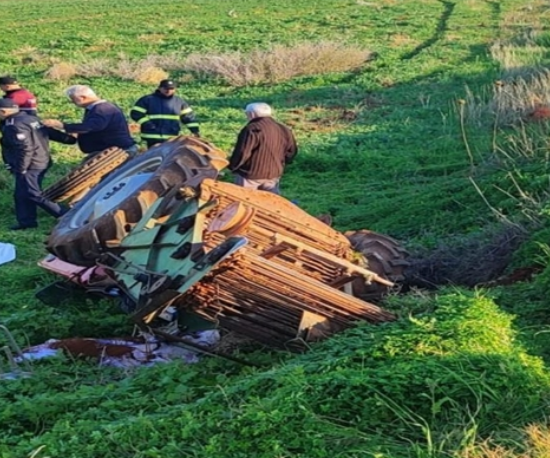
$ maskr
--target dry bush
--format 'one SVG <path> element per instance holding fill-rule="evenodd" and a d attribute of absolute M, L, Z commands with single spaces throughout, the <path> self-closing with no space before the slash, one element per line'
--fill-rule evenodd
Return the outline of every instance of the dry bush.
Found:
<path fill-rule="evenodd" d="M 154 59 L 147 58 L 137 61 L 133 61 L 121 54 L 120 59 L 112 69 L 112 75 L 127 80 L 131 80 L 145 84 L 150 84 L 157 83 L 163 79 L 168 78 L 168 74 L 161 68 L 156 65 Z"/>
<path fill-rule="evenodd" d="M 156 67 L 146 67 L 141 69 L 138 75 L 133 79 L 137 82 L 143 84 L 158 84 L 160 80 L 166 79 L 170 76 L 163 69 Z"/>
<path fill-rule="evenodd" d="M 496 445 L 491 445 L 490 441 L 486 441 L 462 451 L 459 458 L 546 458 L 550 457 L 550 432 L 547 426 L 531 425 L 524 430 L 524 444 L 518 444 L 518 448 L 523 448 L 524 452 L 519 452 L 515 450 L 511 450 L 502 446 Z"/>
<path fill-rule="evenodd" d="M 55 64 L 47 71 L 45 75 L 47 79 L 59 81 L 66 81 L 78 74 L 77 68 L 74 64 L 67 62 L 60 62 Z"/>
<path fill-rule="evenodd" d="M 146 58 L 138 61 L 134 61 L 121 54 L 117 60 L 104 58 L 90 59 L 84 59 L 78 64 L 63 62 L 54 65 L 47 71 L 46 76 L 48 79 L 61 80 L 65 81 L 74 77 L 116 77 L 127 80 L 131 80 L 145 84 L 153 84 L 158 82 L 163 79 L 168 78 L 168 73 L 162 68 L 154 64 L 157 60 L 156 56 L 149 56 Z"/>
<path fill-rule="evenodd" d="M 466 89 L 465 106 L 465 116 L 468 121 L 481 125 L 490 122 L 500 126 L 508 126 L 515 125 L 524 120 L 537 120 L 542 113 L 541 107 L 550 107 L 550 70 L 540 70 L 527 77 L 518 77 L 514 79 L 497 81 L 489 93 L 477 95 Z"/>
<path fill-rule="evenodd" d="M 110 60 L 105 58 L 98 58 L 96 59 L 88 59 L 81 63 L 76 66 L 77 75 L 83 77 L 106 77 L 111 75 L 112 64 Z"/>
<path fill-rule="evenodd" d="M 305 43 L 293 47 L 275 46 L 268 50 L 254 50 L 247 54 L 238 52 L 222 54 L 194 54 L 186 57 L 181 53 L 173 53 L 165 55 L 152 54 L 140 60 L 133 60 L 121 53 L 116 59 L 99 58 L 95 59 L 81 58 L 79 63 L 60 63 L 53 66 L 46 74 L 49 79 L 66 80 L 74 76 L 91 77 L 102 77 L 111 76 L 146 84 L 156 83 L 162 79 L 167 78 L 169 71 L 182 71 L 203 77 L 218 77 L 235 86 L 284 81 L 298 76 L 347 71 L 357 69 L 373 58 L 374 54 L 369 51 L 357 47 L 328 42 L 314 43 Z M 71 70 L 64 73 L 62 69 L 71 67 Z"/>
<path fill-rule="evenodd" d="M 353 46 L 329 42 L 305 43 L 290 47 L 277 45 L 268 50 L 254 50 L 249 53 L 236 52 L 221 54 L 193 54 L 188 57 L 183 69 L 201 76 L 220 78 L 233 86 L 241 86 L 257 84 L 266 82 L 273 83 L 284 81 L 294 77 L 353 70 L 362 66 L 374 56 L 372 52 Z"/>
<path fill-rule="evenodd" d="M 186 56 L 181 53 L 172 53 L 164 55 L 152 54 L 147 56 L 143 61 L 142 59 L 143 65 L 146 65 L 158 67 L 166 71 L 182 71 L 185 69 L 186 61 Z"/>
<path fill-rule="evenodd" d="M 492 123 L 498 126 L 508 125 L 517 125 L 520 121 L 532 119 L 533 114 L 537 120 L 537 110 L 541 107 L 550 107 L 550 73 L 542 64 L 546 51 L 545 47 L 537 44 L 538 32 L 529 31 L 507 42 L 498 42 L 493 45 L 490 50 L 492 58 L 501 66 L 501 79 L 495 82 L 491 90 L 477 96 L 467 89 L 464 112 L 466 119 L 479 125 Z"/>
<path fill-rule="evenodd" d="M 35 47 L 27 45 L 25 45 L 11 52 L 10 54 L 19 59 L 21 63 L 25 65 L 42 64 L 46 62 L 51 62 L 51 57 L 47 56 L 44 52 Z"/>

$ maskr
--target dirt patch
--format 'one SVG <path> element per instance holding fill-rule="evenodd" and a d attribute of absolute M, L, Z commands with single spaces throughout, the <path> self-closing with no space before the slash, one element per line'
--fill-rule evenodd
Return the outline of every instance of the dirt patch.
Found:
<path fill-rule="evenodd" d="M 484 284 L 479 286 L 491 287 L 496 286 L 504 286 L 509 285 L 520 282 L 529 282 L 533 280 L 534 275 L 541 272 L 543 268 L 539 266 L 530 266 L 516 269 L 510 273 L 506 275 L 500 277 L 493 281 Z"/>
<path fill-rule="evenodd" d="M 361 112 L 361 108 L 330 107 L 330 108 L 317 106 L 315 107 L 308 107 L 290 110 L 285 121 L 291 127 L 306 131 L 321 132 L 329 132 L 340 131 L 344 126 L 352 123 L 357 120 Z"/>

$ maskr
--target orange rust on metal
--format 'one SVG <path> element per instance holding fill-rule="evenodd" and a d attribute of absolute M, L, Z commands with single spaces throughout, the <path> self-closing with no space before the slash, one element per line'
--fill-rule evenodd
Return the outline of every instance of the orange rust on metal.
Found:
<path fill-rule="evenodd" d="M 350 261 L 358 258 L 348 238 L 279 196 L 270 193 L 250 190 L 231 184 L 206 179 L 201 184 L 199 197 L 204 212 L 203 239 L 205 252 L 214 249 L 228 237 L 238 235 L 246 237 L 249 243 L 224 261 L 198 283 L 194 285 L 184 294 L 176 298 L 173 305 L 193 311 L 204 318 L 268 344 L 296 348 L 307 346 L 305 342 L 319 339 L 332 333 L 351 326 L 358 321 L 378 323 L 395 319 L 394 315 L 373 304 L 350 294 L 352 282 L 379 282 L 383 287 L 393 286 L 392 282 L 363 267 L 360 256 L 358 265 Z"/>
<path fill-rule="evenodd" d="M 173 306 L 191 311 L 208 320 L 267 344 L 296 349 L 307 348 L 307 342 L 319 340 L 333 333 L 352 326 L 358 321 L 378 323 L 394 320 L 393 314 L 355 295 L 353 286 L 357 282 L 368 285 L 377 284 L 381 289 L 393 286 L 393 282 L 376 271 L 366 269 L 366 258 L 355 252 L 348 238 L 281 197 L 271 193 L 247 189 L 231 184 L 204 179 L 197 190 L 201 225 L 203 248 L 206 253 L 216 248 L 230 236 L 246 237 L 247 244 L 218 264 L 205 276 L 182 294 L 176 289 L 169 289 L 150 297 L 148 304 L 134 314 L 136 320 L 152 323 L 158 312 L 169 303 Z"/>
<path fill-rule="evenodd" d="M 292 345 L 300 347 L 299 341 L 317 338 L 328 333 L 330 329 L 344 329 L 351 326 L 357 321 L 367 321 L 373 323 L 378 323 L 395 319 L 394 315 L 373 304 L 361 300 L 274 261 L 260 257 L 250 251 L 244 250 L 238 258 L 225 262 L 177 301 L 178 306 L 191 309 L 208 320 L 217 322 L 223 327 L 240 332 L 263 342 L 280 346 Z M 306 329 L 308 320 L 304 320 L 304 312 L 320 317 L 310 327 L 316 327 L 316 332 Z M 319 334 L 321 320 L 323 332 Z"/>
<path fill-rule="evenodd" d="M 256 210 L 253 225 L 260 227 L 271 233 L 279 233 L 332 253 L 338 255 L 346 254 L 350 247 L 350 243 L 346 237 L 310 215 L 295 205 L 283 198 L 272 193 L 247 189 L 228 183 L 214 181 L 210 179 L 202 181 L 200 198 L 204 201 L 208 201 L 215 197 L 219 202 L 218 206 L 208 215 L 209 220 L 231 204 L 236 202 Z"/>
<path fill-rule="evenodd" d="M 324 282 L 329 283 L 345 274 L 351 264 L 342 262 L 356 257 L 349 241 L 344 235 L 336 231 L 281 197 L 271 193 L 249 190 L 232 184 L 215 182 L 211 180 L 205 180 L 201 186 L 201 200 L 206 202 L 214 200 L 219 203 L 206 213 L 206 229 L 203 236 L 206 250 L 212 249 L 225 239 L 224 235 L 244 235 L 249 241 L 246 250 L 250 250 L 259 256 L 268 257 L 278 263 Z M 280 237 L 293 241 L 292 250 L 277 241 Z M 377 278 L 374 272 L 367 279 Z M 318 253 L 324 253 L 328 256 L 319 256 Z"/>
<path fill-rule="evenodd" d="M 280 235 L 275 235 L 275 242 L 285 243 L 298 249 L 303 253 L 304 251 L 309 253 L 314 257 L 321 259 L 324 259 L 342 267 L 346 272 L 355 273 L 364 277 L 368 281 L 374 281 L 388 287 L 394 286 L 394 283 L 379 276 L 374 272 L 363 268 L 348 261 L 340 259 L 332 255 L 323 252 L 314 248 L 308 247 L 301 243 L 292 240 Z"/>
<path fill-rule="evenodd" d="M 251 221 L 255 214 L 255 210 L 239 202 L 234 202 L 215 214 L 213 218 L 208 225 L 207 231 L 220 233 L 226 237 L 243 232 Z"/>
<path fill-rule="evenodd" d="M 109 356 L 120 357 L 130 355 L 134 349 L 128 345 L 124 345 L 108 343 L 102 343 L 99 341 L 91 339 L 75 338 L 70 338 L 50 343 L 49 347 L 53 349 L 61 349 L 68 354 L 75 357 L 93 357 L 98 358 L 104 356 Z"/>

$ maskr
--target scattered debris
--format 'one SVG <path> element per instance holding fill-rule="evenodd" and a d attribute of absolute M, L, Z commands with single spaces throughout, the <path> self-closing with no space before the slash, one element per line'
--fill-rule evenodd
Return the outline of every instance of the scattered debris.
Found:
<path fill-rule="evenodd" d="M 0 243 L 0 265 L 3 264 L 10 262 L 16 259 L 16 252 L 15 247 L 13 244 L 7 243 Z"/>
<path fill-rule="evenodd" d="M 6 358 L 5 362 L 0 359 L 0 380 L 9 380 L 28 377 L 33 373 L 29 363 L 25 360 L 21 360 L 22 352 L 8 328 L 0 324 L 0 333 L 1 341 L 5 342 L 4 346 L 0 346 L 0 353 L 4 354 Z"/>
<path fill-rule="evenodd" d="M 37 360 L 57 356 L 62 353 L 71 357 L 96 360 L 99 365 L 122 368 L 129 368 L 141 366 L 150 366 L 155 364 L 178 360 L 188 364 L 199 362 L 199 356 L 198 352 L 174 342 L 168 342 L 152 337 L 118 339 L 72 338 L 59 340 L 53 339 L 49 340 L 43 344 L 31 347 L 22 351 L 16 361 L 22 361 Z M 206 349 L 214 347 L 219 342 L 219 332 L 215 330 L 209 330 L 182 337 L 182 340 Z"/>

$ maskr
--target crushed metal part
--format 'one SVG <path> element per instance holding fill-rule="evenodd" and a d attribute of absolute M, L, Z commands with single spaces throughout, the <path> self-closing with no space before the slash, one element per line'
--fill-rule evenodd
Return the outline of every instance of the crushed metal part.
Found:
<path fill-rule="evenodd" d="M 90 252 L 101 253 L 91 271 L 75 266 L 69 274 L 71 264 L 62 266 L 51 261 L 42 261 L 41 265 L 85 287 L 94 283 L 94 273 L 107 276 L 113 282 L 104 286 L 107 293 L 115 288 L 123 299 L 124 308 L 142 329 L 165 334 L 165 327 L 177 322 L 175 334 L 216 326 L 234 331 L 269 345 L 297 350 L 308 348 L 308 343 L 322 339 L 359 321 L 378 323 L 394 320 L 395 316 L 372 302 L 377 301 L 400 281 L 407 253 L 391 238 L 368 231 L 342 234 L 326 224 L 331 218 L 319 220 L 280 196 L 271 193 L 246 189 L 232 184 L 216 181 L 210 176 L 222 167 L 218 164 L 208 169 L 209 156 L 195 153 L 192 145 L 182 149 L 182 157 L 171 156 L 171 162 L 160 166 L 157 174 L 151 173 L 150 182 L 158 183 L 175 162 L 183 181 L 173 183 L 163 193 L 154 195 L 147 191 L 147 183 L 128 199 L 138 198 L 141 206 L 139 219 L 125 225 L 123 233 L 108 244 L 86 238 L 86 244 L 96 243 Z M 195 160 L 200 156 L 201 166 L 195 174 L 185 170 L 186 154 Z M 106 218 L 122 215 L 119 208 L 132 208 L 120 197 Z M 102 184 L 107 190 L 117 184 L 116 177 Z M 62 259 L 65 250 L 52 250 Z M 81 209 L 88 205 L 84 197 Z M 128 222 L 130 214 L 120 218 Z"/>

